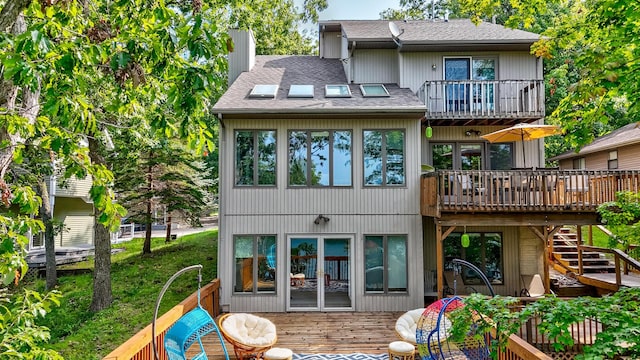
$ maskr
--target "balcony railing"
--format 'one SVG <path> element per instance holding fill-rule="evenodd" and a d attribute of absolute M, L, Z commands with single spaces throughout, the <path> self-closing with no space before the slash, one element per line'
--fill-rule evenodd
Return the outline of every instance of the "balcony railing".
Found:
<path fill-rule="evenodd" d="M 615 200 L 615 193 L 621 191 L 640 192 L 640 170 L 618 171 L 612 170 L 598 171 L 576 170 L 559 170 L 537 169 L 538 170 L 472 171 L 438 171 L 432 174 L 424 174 L 421 181 L 421 213 L 426 216 L 439 217 L 442 212 L 594 212 L 600 204 Z"/>
<path fill-rule="evenodd" d="M 416 95 L 425 103 L 427 115 L 430 119 L 463 118 L 512 118 L 529 119 L 540 118 L 544 116 L 544 80 L 462 80 L 456 81 L 443 80 L 425 82 Z"/>

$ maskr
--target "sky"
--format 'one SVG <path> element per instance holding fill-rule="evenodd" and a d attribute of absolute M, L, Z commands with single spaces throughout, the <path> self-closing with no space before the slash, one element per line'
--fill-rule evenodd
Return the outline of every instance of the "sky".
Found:
<path fill-rule="evenodd" d="M 319 20 L 341 20 L 380 19 L 380 13 L 388 8 L 399 8 L 399 0 L 328 0 L 328 8 L 319 14 Z M 298 9 L 302 9 L 303 0 L 294 0 L 294 4 Z M 318 29 L 316 23 L 311 25 L 305 25 L 304 28 Z"/>

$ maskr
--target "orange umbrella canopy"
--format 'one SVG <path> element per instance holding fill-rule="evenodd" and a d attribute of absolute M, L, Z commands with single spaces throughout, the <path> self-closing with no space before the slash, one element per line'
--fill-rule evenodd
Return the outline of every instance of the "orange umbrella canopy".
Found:
<path fill-rule="evenodd" d="M 562 130 L 557 126 L 553 125 L 535 124 L 520 123 L 511 127 L 503 129 L 487 134 L 480 136 L 492 143 L 500 142 L 527 141 L 542 138 L 553 135 L 562 134 Z"/>
<path fill-rule="evenodd" d="M 480 136 L 483 138 L 492 143 L 501 142 L 507 142 L 522 141 L 523 153 L 523 162 L 526 167 L 526 156 L 524 146 L 524 141 L 528 141 L 542 138 L 553 135 L 562 134 L 562 130 L 557 126 L 553 125 L 521 123 L 510 127 L 506 128 L 487 134 Z"/>

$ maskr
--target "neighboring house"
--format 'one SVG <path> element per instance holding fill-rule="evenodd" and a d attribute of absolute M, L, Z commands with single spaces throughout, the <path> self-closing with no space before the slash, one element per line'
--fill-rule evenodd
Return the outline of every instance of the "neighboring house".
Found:
<path fill-rule="evenodd" d="M 596 139 L 591 143 L 583 147 L 578 152 L 570 151 L 564 153 L 548 159 L 550 161 L 557 161 L 561 169 L 618 170 L 636 170 L 640 168 L 640 123 L 635 122 L 624 126 Z"/>
<path fill-rule="evenodd" d="M 56 176 L 53 176 L 48 179 L 50 199 L 53 211 L 53 218 L 62 225 L 55 237 L 55 244 L 56 248 L 84 246 L 93 246 L 94 242 L 94 209 L 92 201 L 89 196 L 89 191 L 92 184 L 90 175 L 83 179 L 79 179 L 72 177 L 63 184 L 58 180 Z M 44 233 L 32 235 L 28 250 L 36 250 L 44 247 Z"/>
<path fill-rule="evenodd" d="M 530 47 L 540 36 L 486 22 L 476 26 L 469 21 L 328 21 L 319 23 L 319 56 L 255 56 L 255 41 L 250 32 L 231 31 L 236 50 L 229 55 L 229 88 L 212 109 L 220 121 L 220 191 L 218 276 L 221 280 L 224 311 L 401 311 L 424 306 L 425 297 L 441 296 L 453 285 L 452 258 L 462 258 L 480 266 L 499 295 L 515 295 L 524 287 L 520 275 L 544 274 L 548 286 L 548 269 L 544 254 L 546 241 L 560 225 L 596 222 L 594 208 L 561 203 L 554 191 L 559 172 L 511 169 L 544 165 L 543 142 L 489 144 L 479 136 L 521 122 L 542 123 L 544 114 L 543 60 L 530 54 Z M 465 268 L 457 282 L 457 294 L 470 289 L 487 292 L 479 276 Z M 436 172 L 421 174 L 421 163 L 434 165 Z"/>

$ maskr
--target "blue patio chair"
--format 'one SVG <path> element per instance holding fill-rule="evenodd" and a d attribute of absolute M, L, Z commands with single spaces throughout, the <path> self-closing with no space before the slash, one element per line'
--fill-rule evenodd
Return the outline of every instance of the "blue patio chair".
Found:
<path fill-rule="evenodd" d="M 215 331 L 217 334 L 226 359 L 229 360 L 229 356 L 223 339 L 220 331 L 216 323 L 207 311 L 202 307 L 200 302 L 201 274 L 202 265 L 198 264 L 184 268 L 173 275 L 163 287 L 157 300 L 152 325 L 152 346 L 155 360 L 159 359 L 156 346 L 156 333 L 155 328 L 159 306 L 163 296 L 171 283 L 179 276 L 185 272 L 198 269 L 197 307 L 180 317 L 169 329 L 165 335 L 164 346 L 169 360 L 187 360 L 186 352 L 196 341 L 199 345 L 201 351 L 190 359 L 195 360 L 208 360 L 202 341 L 202 337 Z"/>

